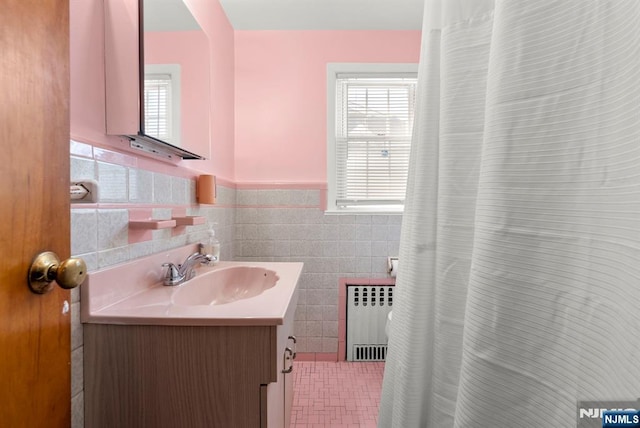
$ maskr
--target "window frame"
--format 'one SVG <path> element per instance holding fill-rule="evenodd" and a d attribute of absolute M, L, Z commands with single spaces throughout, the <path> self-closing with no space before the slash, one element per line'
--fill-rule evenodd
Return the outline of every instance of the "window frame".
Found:
<path fill-rule="evenodd" d="M 171 114 L 170 121 L 171 133 L 171 140 L 166 142 L 179 147 L 181 143 L 181 68 L 180 64 L 145 64 L 145 82 L 148 76 L 159 75 L 169 75 L 171 83 L 171 104 L 170 108 Z M 142 107 L 146 111 L 145 106 Z"/>
<path fill-rule="evenodd" d="M 346 74 L 360 75 L 365 78 L 367 74 L 375 75 L 386 74 L 404 76 L 414 73 L 417 77 L 418 63 L 327 63 L 327 203 L 325 214 L 396 214 L 404 212 L 404 205 L 370 205 L 352 206 L 345 208 L 339 208 L 336 203 L 337 187 L 336 142 L 337 110 L 337 83 L 339 75 Z"/>

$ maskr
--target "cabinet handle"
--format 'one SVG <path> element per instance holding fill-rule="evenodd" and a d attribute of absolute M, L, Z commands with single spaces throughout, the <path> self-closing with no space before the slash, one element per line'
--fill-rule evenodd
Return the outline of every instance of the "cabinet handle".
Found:
<path fill-rule="evenodd" d="M 293 356 L 292 354 L 293 359 L 296 359 L 297 354 L 296 350 L 297 346 L 296 347 L 297 341 L 297 340 L 296 336 L 292 335 L 287 338 L 290 340 L 292 340 L 293 344 Z"/>
<path fill-rule="evenodd" d="M 293 370 L 293 354 L 294 354 L 291 348 L 287 347 L 286 346 L 284 354 L 284 358 L 285 366 L 287 361 L 291 361 L 289 368 L 281 370 L 283 371 L 281 372 L 287 374 L 292 372 Z"/>

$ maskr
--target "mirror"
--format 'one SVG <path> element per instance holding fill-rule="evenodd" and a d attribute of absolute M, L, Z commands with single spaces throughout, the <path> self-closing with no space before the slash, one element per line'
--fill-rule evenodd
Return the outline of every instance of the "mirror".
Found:
<path fill-rule="evenodd" d="M 210 79 L 209 46 L 208 38 L 186 5 L 183 0 L 140 0 L 140 14 L 143 18 L 140 39 L 141 73 L 140 98 L 140 132 L 136 139 L 152 145 L 159 144 L 164 149 L 178 149 L 179 155 L 185 159 L 201 159 L 210 157 Z"/>

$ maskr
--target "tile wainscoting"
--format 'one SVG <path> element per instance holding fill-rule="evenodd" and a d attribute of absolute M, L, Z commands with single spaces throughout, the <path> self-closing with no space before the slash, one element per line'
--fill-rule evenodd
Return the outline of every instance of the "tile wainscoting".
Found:
<path fill-rule="evenodd" d="M 306 263 L 300 281 L 300 295 L 294 328 L 298 341 L 297 351 L 310 360 L 338 360 L 340 301 L 340 280 L 346 278 L 387 278 L 386 261 L 388 256 L 398 256 L 401 215 L 324 215 L 324 185 L 218 185 L 218 200 L 216 205 L 198 205 L 195 199 L 195 172 L 172 165 L 149 168 L 150 163 L 130 155 L 113 152 L 82 143 L 72 142 L 71 157 L 71 181 L 90 179 L 99 182 L 100 198 L 96 204 L 71 204 L 71 249 L 73 255 L 84 258 L 91 271 L 206 239 L 209 224 L 215 225 L 216 234 L 222 245 L 221 259 L 245 261 L 298 261 Z M 153 231 L 151 239 L 143 242 L 130 242 L 128 230 L 129 210 L 149 209 L 155 219 L 170 219 L 173 210 L 185 210 L 186 214 L 206 217 L 207 224 L 180 228 Z M 72 428 L 83 428 L 83 344 L 79 292 L 73 291 L 72 297 Z"/>
<path fill-rule="evenodd" d="M 318 353 L 316 360 L 343 359 L 338 353 L 340 332 L 339 325 L 339 294 L 340 280 L 344 278 L 367 278 L 374 279 L 387 278 L 387 257 L 398 255 L 402 215 L 325 215 L 322 206 L 323 189 L 238 189 L 237 196 L 234 260 L 300 261 L 305 264 L 300 281 L 300 296 L 297 308 L 294 332 L 298 339 L 297 351 L 312 359 Z"/>
<path fill-rule="evenodd" d="M 195 197 L 195 173 L 171 164 L 154 166 L 154 170 L 144 169 L 150 162 L 129 155 L 103 149 L 79 142 L 71 141 L 71 181 L 96 180 L 99 188 L 99 202 L 89 204 L 77 203 L 71 204 L 71 254 L 83 258 L 91 271 L 188 244 L 205 241 L 210 224 L 215 227 L 216 235 L 221 243 L 221 260 L 232 260 L 234 252 L 236 190 L 231 186 L 218 185 L 218 201 L 216 205 L 197 205 Z M 80 313 L 79 293 L 77 289 L 72 291 L 72 338 L 71 342 L 72 364 L 72 428 L 84 428 L 83 359 L 83 335 Z M 149 209 L 154 219 L 170 219 L 174 211 L 207 218 L 205 224 L 171 229 L 154 230 L 149 239 L 142 242 L 130 242 L 129 225 L 129 210 Z"/>

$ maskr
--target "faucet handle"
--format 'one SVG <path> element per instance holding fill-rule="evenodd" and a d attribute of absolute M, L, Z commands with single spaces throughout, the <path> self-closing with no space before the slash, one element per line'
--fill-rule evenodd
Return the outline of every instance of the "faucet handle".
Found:
<path fill-rule="evenodd" d="M 165 275 L 164 282 L 165 285 L 175 285 L 181 282 L 185 277 L 179 273 L 179 268 L 172 263 L 168 262 L 162 264 L 162 267 L 166 267 L 168 268 Z"/>

